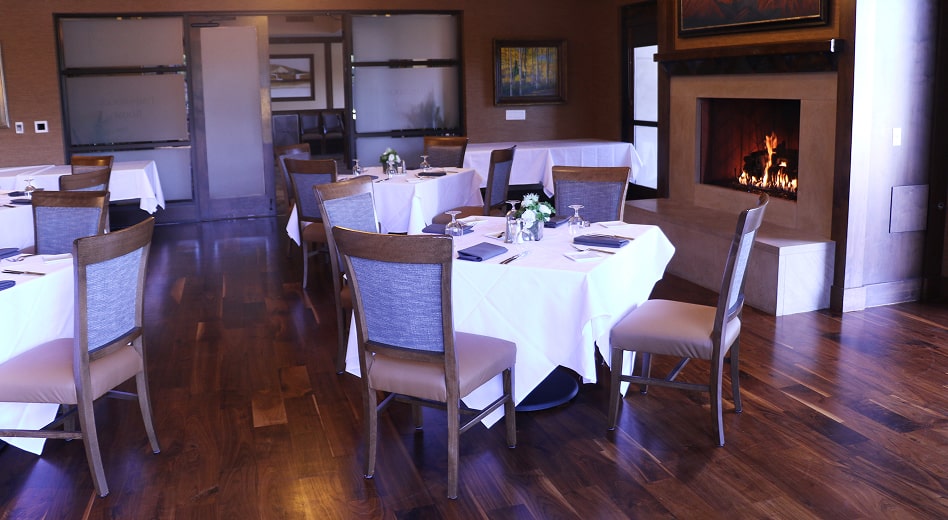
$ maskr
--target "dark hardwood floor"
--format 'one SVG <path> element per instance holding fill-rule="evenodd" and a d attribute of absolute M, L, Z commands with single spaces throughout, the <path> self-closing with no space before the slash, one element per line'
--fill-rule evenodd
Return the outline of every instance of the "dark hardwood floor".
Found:
<path fill-rule="evenodd" d="M 507 449 L 502 426 L 472 428 L 461 440 L 460 499 L 446 499 L 446 452 L 443 413 L 426 409 L 426 430 L 415 433 L 408 409 L 396 405 L 382 417 L 377 475 L 371 481 L 362 478 L 361 397 L 356 377 L 334 374 L 332 359 L 336 334 L 327 265 L 316 269 L 307 292 L 301 291 L 298 248 L 288 258 L 282 220 L 260 219 L 158 227 L 148 277 L 146 324 L 149 375 L 161 452 L 152 455 L 134 402 L 102 400 L 95 407 L 111 495 L 95 497 L 81 442 L 49 441 L 41 458 L 8 446 L 0 454 L 0 519 L 161 519 L 488 518 L 492 519 L 707 518 L 869 519 L 888 518 L 948 518 L 948 399 L 948 307 L 913 304 L 894 305 L 841 315 L 824 310 L 776 318 L 747 308 L 742 343 L 743 414 L 735 414 L 725 390 L 726 447 L 713 447 L 707 396 L 654 387 L 646 397 L 634 391 L 624 401 L 618 430 L 606 431 L 608 371 L 603 367 L 598 384 L 583 385 L 573 403 L 551 410 L 518 414 L 519 447 Z M 713 304 L 715 294 L 668 276 L 656 287 L 655 295 Z M 685 377 L 699 374 L 700 365 L 686 369 Z"/>

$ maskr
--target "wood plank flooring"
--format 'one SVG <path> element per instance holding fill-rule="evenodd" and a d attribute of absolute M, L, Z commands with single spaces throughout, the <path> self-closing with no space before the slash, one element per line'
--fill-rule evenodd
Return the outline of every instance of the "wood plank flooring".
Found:
<path fill-rule="evenodd" d="M 361 397 L 357 378 L 333 373 L 335 330 L 328 266 L 316 266 L 307 292 L 301 291 L 299 249 L 288 258 L 282 224 L 275 218 L 158 227 L 147 281 L 146 326 L 149 375 L 161 453 L 152 455 L 134 402 L 102 401 L 95 406 L 111 495 L 96 498 L 80 442 L 49 441 L 41 458 L 8 446 L 0 454 L 0 519 L 168 519 L 485 518 L 496 519 L 703 518 L 871 519 L 886 518 L 948 519 L 948 307 L 906 303 L 840 315 L 826 310 L 777 318 L 746 309 L 742 346 L 743 413 L 735 414 L 725 389 L 726 447 L 712 446 L 707 396 L 659 388 L 625 397 L 617 430 L 605 430 L 609 371 L 601 368 L 600 383 L 584 385 L 572 403 L 552 410 L 518 414 L 518 447 L 507 449 L 502 426 L 471 429 L 461 440 L 460 499 L 446 500 L 446 451 L 443 413 L 425 410 L 426 430 L 415 433 L 408 409 L 396 405 L 382 417 L 377 475 L 370 481 L 362 477 Z M 668 276 L 656 288 L 655 295 L 713 304 L 715 294 Z M 687 368 L 683 377 L 694 378 L 702 365 Z"/>

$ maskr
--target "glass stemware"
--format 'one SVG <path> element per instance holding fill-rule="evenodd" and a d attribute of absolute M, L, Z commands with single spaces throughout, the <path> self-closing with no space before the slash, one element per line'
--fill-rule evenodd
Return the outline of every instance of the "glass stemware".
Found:
<path fill-rule="evenodd" d="M 428 161 L 428 155 L 421 155 L 422 163 L 421 161 L 420 167 L 423 171 L 427 172 L 431 169 L 431 165 Z"/>
<path fill-rule="evenodd" d="M 27 184 L 23 190 L 28 198 L 31 198 L 33 193 L 37 189 L 32 185 L 33 177 L 31 176 L 25 179 L 27 183 Z"/>
<path fill-rule="evenodd" d="M 506 225 L 504 239 L 504 243 L 513 243 L 517 241 L 517 238 L 520 232 L 520 226 L 521 222 L 517 215 L 517 206 L 520 201 L 518 200 L 507 200 L 506 203 L 511 205 L 511 209 L 506 214 Z"/>
<path fill-rule="evenodd" d="M 358 176 L 362 174 L 363 170 L 360 164 L 358 159 L 356 158 L 353 165 L 352 172 L 354 176 Z"/>
<path fill-rule="evenodd" d="M 445 234 L 454 237 L 459 237 L 464 234 L 464 230 L 463 226 L 461 222 L 457 221 L 456 216 L 461 212 L 456 210 L 444 212 L 451 216 L 451 222 L 445 226 Z"/>
<path fill-rule="evenodd" d="M 582 233 L 582 230 L 585 225 L 583 218 L 579 215 L 579 210 L 583 208 L 583 205 L 575 204 L 567 207 L 574 209 L 574 213 L 568 220 L 567 225 L 570 236 L 574 238 Z"/>

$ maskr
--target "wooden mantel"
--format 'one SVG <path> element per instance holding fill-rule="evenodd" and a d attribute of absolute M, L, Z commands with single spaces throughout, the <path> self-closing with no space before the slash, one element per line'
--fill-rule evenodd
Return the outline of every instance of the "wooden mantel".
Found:
<path fill-rule="evenodd" d="M 838 54 L 843 50 L 844 41 L 837 39 L 825 40 L 770 44 L 762 44 L 679 50 L 656 53 L 654 59 L 671 75 L 691 75 L 733 73 L 780 73 L 803 72 L 836 71 Z"/>

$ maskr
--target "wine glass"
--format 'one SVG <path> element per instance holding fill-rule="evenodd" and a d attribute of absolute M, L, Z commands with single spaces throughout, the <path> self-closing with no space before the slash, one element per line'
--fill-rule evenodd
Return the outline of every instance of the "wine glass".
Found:
<path fill-rule="evenodd" d="M 27 184 L 23 190 L 27 197 L 31 199 L 33 192 L 37 190 L 32 184 L 33 179 L 32 175 L 25 179 Z"/>
<path fill-rule="evenodd" d="M 451 216 L 451 222 L 445 226 L 445 234 L 454 237 L 459 237 L 464 234 L 464 230 L 463 226 L 461 222 L 457 221 L 456 217 L 461 211 L 455 210 L 444 212 Z"/>
<path fill-rule="evenodd" d="M 352 170 L 352 172 L 354 176 L 358 176 L 362 174 L 363 170 L 357 158 L 355 158 Z"/>
<path fill-rule="evenodd" d="M 420 167 L 425 173 L 431 169 L 431 165 L 428 161 L 428 155 L 421 155 L 422 162 L 421 162 Z"/>
<path fill-rule="evenodd" d="M 518 200 L 507 200 L 506 203 L 511 205 L 511 209 L 506 214 L 506 225 L 504 239 L 505 243 L 515 243 L 520 230 L 520 221 L 517 216 L 517 206 L 520 201 Z"/>
<path fill-rule="evenodd" d="M 567 207 L 574 209 L 574 213 L 568 220 L 567 225 L 570 236 L 574 238 L 582 233 L 582 230 L 585 225 L 583 218 L 579 214 L 579 210 L 583 208 L 583 205 L 575 204 Z"/>

